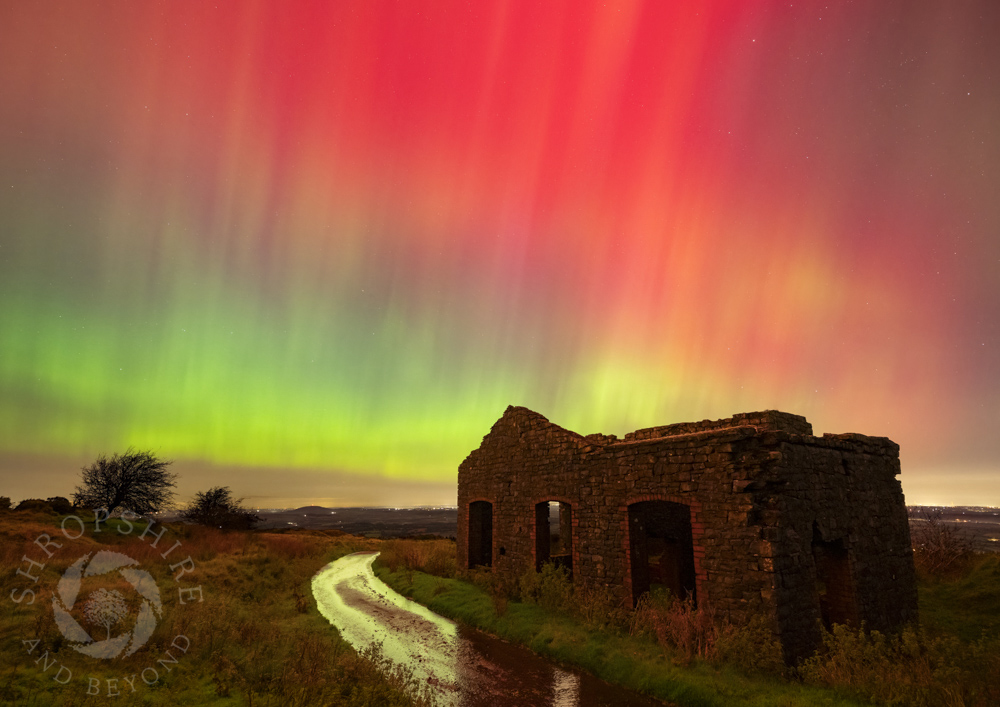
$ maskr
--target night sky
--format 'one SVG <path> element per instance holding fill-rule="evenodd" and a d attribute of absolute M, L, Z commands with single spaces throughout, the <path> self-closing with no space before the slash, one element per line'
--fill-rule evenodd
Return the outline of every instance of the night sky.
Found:
<path fill-rule="evenodd" d="M 94 456 L 136 445 L 175 460 L 181 498 L 223 483 L 255 505 L 454 504 L 456 468 L 509 404 L 528 406 L 573 431 L 623 434 L 636 428 L 771 408 L 806 415 L 818 433 L 853 431 L 899 442 L 908 503 L 1000 504 L 1000 2 L 783 2 L 337 2 L 78 1 L 1 3 L 0 12 L 0 496 L 66 496 Z"/>

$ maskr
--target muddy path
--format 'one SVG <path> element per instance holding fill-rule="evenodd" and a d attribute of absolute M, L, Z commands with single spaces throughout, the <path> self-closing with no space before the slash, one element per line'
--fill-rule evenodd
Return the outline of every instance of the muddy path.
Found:
<path fill-rule="evenodd" d="M 662 703 L 608 684 L 589 675 L 561 667 L 527 650 L 436 615 L 425 607 L 401 596 L 375 577 L 371 565 L 378 553 L 356 553 L 339 559 L 323 568 L 313 579 L 312 589 L 320 611 L 358 651 L 381 641 L 383 654 L 392 661 L 409 667 L 419 681 L 432 687 L 438 704 L 465 707 L 541 706 L 588 707 L 611 705 L 626 707 L 662 707 Z"/>

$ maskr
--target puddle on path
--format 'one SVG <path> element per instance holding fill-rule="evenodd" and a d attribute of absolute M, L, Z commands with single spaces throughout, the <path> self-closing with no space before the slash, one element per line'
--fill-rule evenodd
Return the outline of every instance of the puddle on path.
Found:
<path fill-rule="evenodd" d="M 358 553 L 343 557 L 322 569 L 313 579 L 312 588 L 320 611 L 358 651 L 381 640 L 383 654 L 394 662 L 408 666 L 420 681 L 435 688 L 439 704 L 460 707 L 546 706 L 559 707 L 662 707 L 662 703 L 605 683 L 589 675 L 561 668 L 522 647 L 505 642 L 473 629 L 462 627 L 399 595 L 374 576 L 371 566 L 377 553 Z"/>

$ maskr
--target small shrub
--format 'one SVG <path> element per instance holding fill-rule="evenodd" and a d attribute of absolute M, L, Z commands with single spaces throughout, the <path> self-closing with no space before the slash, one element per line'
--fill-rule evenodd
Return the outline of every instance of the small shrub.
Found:
<path fill-rule="evenodd" d="M 181 517 L 188 522 L 229 530 L 245 530 L 250 529 L 257 525 L 261 519 L 253 513 L 241 505 L 243 499 L 234 497 L 229 487 L 214 487 L 206 492 L 198 492 L 189 506 L 181 512 Z"/>
<path fill-rule="evenodd" d="M 48 501 L 41 499 L 23 499 L 14 510 L 19 511 L 29 511 L 47 513 L 52 513 L 54 512 Z"/>
<path fill-rule="evenodd" d="M 739 626 L 726 622 L 721 625 L 715 643 L 713 657 L 715 661 L 734 665 L 749 673 L 768 673 L 783 675 L 786 671 L 781 644 L 773 634 L 767 617 L 761 614 L 754 614 L 747 623 Z"/>
<path fill-rule="evenodd" d="M 538 604 L 547 610 L 568 612 L 572 611 L 573 586 L 570 581 L 568 572 L 565 567 L 556 565 L 552 563 L 545 563 L 537 573 L 531 568 L 523 574 L 519 581 L 519 594 L 522 600 Z"/>
<path fill-rule="evenodd" d="M 11 498 L 4 496 L 0 496 L 0 511 L 7 511 L 11 509 L 12 505 Z"/>
<path fill-rule="evenodd" d="M 631 635 L 635 635 L 634 631 L 638 626 L 633 627 L 633 617 L 639 612 L 634 612 L 627 597 L 619 596 L 608 586 L 574 586 L 572 613 L 589 628 L 599 630 L 608 629 L 618 632 L 627 632 Z"/>
<path fill-rule="evenodd" d="M 380 543 L 378 560 L 388 568 L 391 572 L 395 572 L 405 565 L 403 554 L 397 540 L 387 540 Z"/>
<path fill-rule="evenodd" d="M 924 631 L 909 626 L 896 636 L 835 625 L 832 631 L 823 633 L 823 649 L 801 666 L 798 672 L 804 681 L 833 687 L 878 704 L 923 706 L 952 705 L 988 706 L 997 704 L 1000 697 L 1000 638 L 987 636 L 972 644 L 964 644 L 954 636 L 930 636 Z"/>
<path fill-rule="evenodd" d="M 450 541 L 434 540 L 436 541 L 422 541 L 430 544 L 430 550 L 423 566 L 426 573 L 446 578 L 455 578 L 457 571 L 456 551 L 454 542 Z"/>
<path fill-rule="evenodd" d="M 745 624 L 734 624 L 723 618 L 719 618 L 710 606 L 696 606 L 691 598 L 679 600 L 667 590 L 659 589 L 642 595 L 627 619 L 628 634 L 632 636 L 653 635 L 661 646 L 672 652 L 675 664 L 686 665 L 696 658 L 734 665 L 747 673 L 762 672 L 783 674 L 786 668 L 780 643 L 773 634 L 767 616 L 754 614 Z"/>
<path fill-rule="evenodd" d="M 476 568 L 462 573 L 462 578 L 473 583 L 488 593 L 493 603 L 494 611 L 497 616 L 502 616 L 506 611 L 509 601 L 520 599 L 518 581 L 505 575 L 496 574 L 488 569 Z"/>
<path fill-rule="evenodd" d="M 311 605 L 311 601 L 297 589 L 293 589 L 292 596 L 298 613 L 303 614 L 307 613 Z"/>
<path fill-rule="evenodd" d="M 679 653 L 679 663 L 686 663 L 695 657 L 708 658 L 714 656 L 715 645 L 718 634 L 714 611 L 708 607 L 695 605 L 689 597 L 683 600 L 673 599 L 665 610 L 654 611 L 653 618 L 654 631 L 661 645 L 675 648 Z"/>
<path fill-rule="evenodd" d="M 56 497 L 51 497 L 46 500 L 53 512 L 60 515 L 65 515 L 73 513 L 75 507 L 67 498 L 58 496 Z"/>
<path fill-rule="evenodd" d="M 911 540 L 914 550 L 914 562 L 917 570 L 926 576 L 935 577 L 954 576 L 964 571 L 968 566 L 973 554 L 973 542 L 966 534 L 944 521 L 942 510 L 924 509 L 914 513 L 913 518 L 917 521 L 911 525 Z"/>
<path fill-rule="evenodd" d="M 670 608 L 672 597 L 668 590 L 643 593 L 639 598 L 634 609 L 627 618 L 627 631 L 629 636 L 639 636 L 650 635 L 657 639 L 656 626 L 659 614 L 664 613 Z"/>
<path fill-rule="evenodd" d="M 408 571 L 419 571 L 446 578 L 454 578 L 457 573 L 457 567 L 454 541 L 440 539 L 422 540 L 410 539 L 385 540 L 380 547 L 380 561 L 394 572 L 402 568 Z"/>

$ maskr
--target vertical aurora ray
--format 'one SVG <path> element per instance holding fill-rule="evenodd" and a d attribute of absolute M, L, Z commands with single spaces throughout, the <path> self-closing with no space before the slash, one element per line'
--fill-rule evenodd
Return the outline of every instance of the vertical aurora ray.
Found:
<path fill-rule="evenodd" d="M 951 465 L 986 481 L 999 450 L 986 422 L 1000 415 L 998 183 L 1000 106 L 988 69 L 1000 64 L 989 30 L 1000 18 L 990 2 L 945 9 L 932 3 L 816 8 L 732 1 L 705 4 L 453 3 L 83 3 L 50 10 L 15 4 L 0 13 L 0 461 L 38 454 L 80 458 L 127 445 L 151 446 L 184 463 L 342 471 L 445 482 L 508 403 L 528 405 L 573 430 L 619 432 L 642 426 L 772 407 L 806 414 L 819 431 L 856 430 L 900 441 L 905 467 L 930 499 L 935 470 Z"/>

